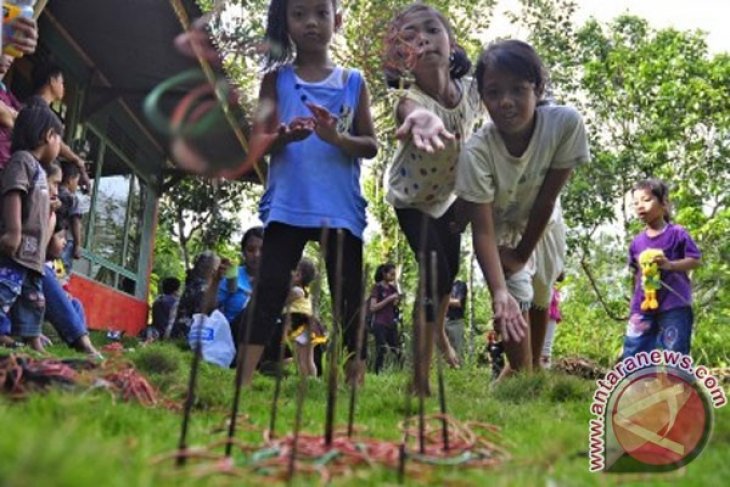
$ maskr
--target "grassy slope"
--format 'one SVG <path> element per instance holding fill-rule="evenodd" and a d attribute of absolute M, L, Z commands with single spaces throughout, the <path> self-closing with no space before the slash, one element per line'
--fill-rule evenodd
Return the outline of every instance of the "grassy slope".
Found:
<path fill-rule="evenodd" d="M 117 401 L 101 390 L 85 393 L 59 391 L 17 402 L 0 399 L 0 486 L 61 486 L 256 485 L 262 482 L 254 476 L 244 480 L 219 476 L 202 481 L 176 476 L 169 464 L 153 466 L 150 461 L 155 455 L 174 450 L 179 432 L 179 415 L 163 409 L 151 409 Z M 433 471 L 429 483 L 436 485 L 578 485 L 666 485 L 664 477 L 622 477 L 588 473 L 586 454 L 589 413 L 588 408 L 593 386 L 587 381 L 552 374 L 512 379 L 496 388 L 489 388 L 486 369 L 469 368 L 447 372 L 448 404 L 451 413 L 458 419 L 488 421 L 503 428 L 503 442 L 514 458 L 495 471 L 444 467 Z M 357 423 L 368 428 L 368 435 L 385 439 L 399 439 L 397 424 L 402 419 L 405 377 L 399 372 L 376 377 L 370 375 L 360 398 Z M 221 437 L 209 431 L 223 420 L 231 397 L 232 372 L 205 365 L 202 372 L 198 407 L 191 424 L 190 443 L 201 445 Z M 730 408 L 717 410 L 715 431 L 708 448 L 683 472 L 672 477 L 678 485 L 725 485 L 730 473 L 727 457 L 730 446 Z M 127 354 L 169 397 L 180 400 L 187 377 L 189 356 L 171 345 L 155 346 Z M 268 426 L 273 380 L 258 376 L 251 391 L 245 393 L 242 407 L 260 431 Z M 325 389 L 323 382 L 311 381 L 305 409 L 303 430 L 316 433 L 320 431 L 324 415 Z M 372 485 L 396 482 L 395 472 L 383 469 L 373 470 L 362 469 L 353 476 L 336 480 L 335 485 Z M 283 385 L 279 432 L 292 427 L 297 378 L 290 376 Z M 347 396 L 344 390 L 339 394 L 339 424 L 345 423 Z M 426 410 L 436 412 L 437 400 L 429 399 Z M 258 432 L 242 436 L 250 441 L 261 439 Z"/>

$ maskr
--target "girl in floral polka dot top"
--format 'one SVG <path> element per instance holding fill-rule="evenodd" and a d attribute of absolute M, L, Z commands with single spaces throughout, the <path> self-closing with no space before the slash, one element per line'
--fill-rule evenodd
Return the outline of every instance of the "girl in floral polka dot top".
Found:
<path fill-rule="evenodd" d="M 456 214 L 454 189 L 457 163 L 462 144 L 471 134 L 482 109 L 475 83 L 465 76 L 472 66 L 464 51 L 456 42 L 452 28 L 446 18 L 434 8 L 416 2 L 405 9 L 391 22 L 386 39 L 387 52 L 385 69 L 389 84 L 403 90 L 394 112 L 400 127 L 396 135 L 402 140 L 387 173 L 387 201 L 394 206 L 400 226 L 419 261 L 420 271 L 425 278 L 426 299 L 418 299 L 416 305 L 417 322 L 425 320 L 428 331 L 418 350 L 423 357 L 415 371 L 413 390 L 419 394 L 429 394 L 428 372 L 434 337 L 451 366 L 458 367 L 458 360 L 445 334 L 444 323 L 452 284 L 458 272 L 460 253 L 460 234 L 451 230 Z M 496 320 L 514 329 L 517 337 L 525 326 L 516 303 L 508 294 L 497 255 L 495 242 L 492 264 L 496 269 L 488 283 L 492 294 Z M 431 276 L 431 255 L 436 253 L 436 272 Z M 403 78 L 408 73 L 413 82 L 404 90 Z M 430 299 L 435 280 L 438 303 Z"/>

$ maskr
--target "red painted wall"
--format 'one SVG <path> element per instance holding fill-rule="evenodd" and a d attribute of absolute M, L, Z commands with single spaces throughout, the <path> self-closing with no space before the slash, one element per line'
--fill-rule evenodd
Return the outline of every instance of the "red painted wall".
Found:
<path fill-rule="evenodd" d="M 90 329 L 101 330 L 113 330 L 124 331 L 126 335 L 131 336 L 139 334 L 145 327 L 148 319 L 148 304 L 120 291 L 77 274 L 72 274 L 68 286 L 69 292 L 83 303 L 87 319 L 87 324 Z"/>

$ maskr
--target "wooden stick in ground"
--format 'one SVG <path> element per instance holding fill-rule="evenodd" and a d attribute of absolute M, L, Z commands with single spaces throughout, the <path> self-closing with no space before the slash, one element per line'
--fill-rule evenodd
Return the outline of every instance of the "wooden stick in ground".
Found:
<path fill-rule="evenodd" d="M 269 427 L 269 436 L 271 439 L 275 438 L 275 431 L 278 408 L 278 400 L 280 395 L 281 383 L 283 376 L 283 365 L 285 349 L 286 348 L 285 341 L 286 336 L 291 328 L 291 314 L 287 312 L 284 315 L 284 320 L 283 329 L 278 352 L 276 367 L 275 387 L 272 401 L 270 422 Z M 289 285 L 289 289 L 292 289 L 294 282 L 294 272 L 292 274 Z"/>
<path fill-rule="evenodd" d="M 366 287 L 369 270 L 366 265 L 363 272 L 362 284 L 363 298 L 357 332 L 356 355 L 355 360 L 360 360 L 363 348 L 365 344 L 365 322 L 366 312 L 369 306 L 369 294 Z M 357 391 L 358 385 L 356 380 L 352 380 L 348 417 L 348 427 L 347 431 L 348 439 L 352 437 L 354 426 L 353 428 Z"/>
<path fill-rule="evenodd" d="M 402 484 L 404 482 L 405 474 L 405 469 L 407 458 L 407 444 L 409 436 L 409 427 L 411 412 L 411 400 L 412 392 L 407 386 L 405 389 L 405 400 L 404 409 L 405 407 L 403 426 L 403 436 L 402 441 L 399 447 L 398 476 L 398 482 Z"/>
<path fill-rule="evenodd" d="M 178 448 L 178 455 L 176 461 L 176 466 L 183 466 L 186 462 L 187 436 L 188 428 L 195 397 L 195 393 L 200 361 L 202 357 L 202 329 L 200 329 L 196 341 L 191 366 L 187 392 L 184 406 L 182 423 L 181 428 L 181 433 Z"/>
<path fill-rule="evenodd" d="M 443 358 L 440 353 L 436 353 L 439 400 L 442 419 L 442 437 L 445 451 L 449 451 L 449 443 L 448 422 L 446 418 L 447 413 L 445 391 L 443 367 Z M 430 261 L 432 281 L 431 290 L 432 300 L 434 304 L 435 312 L 435 316 L 439 319 L 440 315 L 439 311 L 436 311 L 437 303 L 440 304 L 440 297 L 438 296 L 437 281 L 437 257 L 436 252 L 431 252 Z M 431 330 L 435 333 L 438 330 Z"/>
<path fill-rule="evenodd" d="M 250 341 L 251 331 L 253 323 L 253 317 L 258 296 L 259 269 L 257 269 L 254 279 L 255 283 L 251 298 L 247 304 L 246 308 L 246 313 L 241 313 L 237 324 L 239 340 L 237 353 L 236 370 L 234 385 L 234 395 L 232 403 L 229 427 L 225 451 L 225 456 L 230 457 L 232 453 L 233 439 L 235 435 L 237 417 L 240 404 L 240 397 L 243 379 L 243 370 L 246 358 L 246 354 L 245 350 Z M 245 322 L 245 330 L 242 329 Z"/>
<path fill-rule="evenodd" d="M 308 386 L 307 377 L 309 377 L 300 371 L 300 376 L 297 391 L 294 429 L 292 443 L 288 465 L 287 479 L 291 484 L 295 471 L 297 450 L 298 444 L 298 439 L 301 426 L 301 421 L 304 401 Z M 304 332 L 310 341 L 307 346 L 312 346 L 311 327 L 311 322 L 307 321 Z"/>
<path fill-rule="evenodd" d="M 422 220 L 420 240 L 419 260 L 419 274 L 417 303 L 415 315 L 415 326 L 414 363 L 415 371 L 414 378 L 415 388 L 419 398 L 418 409 L 418 430 L 419 452 L 425 455 L 425 397 L 428 393 L 429 385 L 429 371 L 427 366 L 430 362 L 428 342 L 427 333 L 429 332 L 426 325 L 427 317 L 426 278 L 428 270 L 428 262 L 426 257 L 427 239 L 427 217 L 424 213 Z"/>
<path fill-rule="evenodd" d="M 332 446 L 336 406 L 336 402 L 338 375 L 340 340 L 342 328 L 344 325 L 341 314 L 343 252 L 344 234 L 342 229 L 337 229 L 337 236 L 335 284 L 333 314 L 334 321 L 333 332 L 334 339 L 330 350 L 331 356 L 329 361 L 330 367 L 329 372 L 325 424 L 325 446 Z"/>

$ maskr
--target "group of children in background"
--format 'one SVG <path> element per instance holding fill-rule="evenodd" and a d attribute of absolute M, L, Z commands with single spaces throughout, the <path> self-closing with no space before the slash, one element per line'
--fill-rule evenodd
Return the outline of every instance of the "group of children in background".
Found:
<path fill-rule="evenodd" d="M 100 357 L 89 338 L 83 308 L 79 301 L 67 294 L 63 287 L 68 269 L 62 264 L 58 265 L 53 261 L 79 253 L 81 215 L 75 196 L 80 172 L 64 163 L 66 174 L 56 160 L 60 152 L 63 126 L 57 117 L 46 104 L 33 104 L 22 108 L 15 119 L 12 134 L 11 156 L 0 174 L 0 294 L 0 339 L 5 345 L 16 346 L 12 336 L 19 337 L 36 351 L 44 352 L 47 341 L 42 333 L 44 318 L 52 324 L 67 343 L 78 350 Z M 67 238 L 67 228 L 75 228 L 71 238 Z"/>

